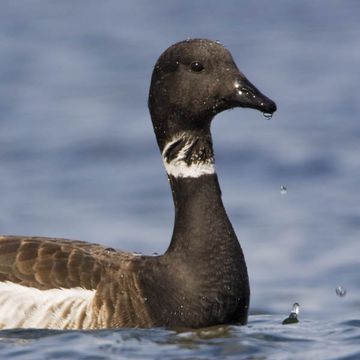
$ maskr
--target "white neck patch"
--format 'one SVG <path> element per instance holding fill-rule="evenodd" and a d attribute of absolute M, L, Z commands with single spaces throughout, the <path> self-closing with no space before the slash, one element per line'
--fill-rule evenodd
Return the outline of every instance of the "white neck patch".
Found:
<path fill-rule="evenodd" d="M 172 139 L 169 143 L 166 144 L 162 153 L 162 157 L 167 174 L 179 178 L 195 178 L 199 177 L 203 175 L 210 175 L 215 173 L 215 167 L 214 160 L 213 156 L 205 159 L 201 159 L 201 156 L 196 154 L 191 154 L 191 163 L 185 161 L 191 148 L 194 144 L 197 139 L 189 137 L 184 134 L 180 134 Z M 168 151 L 173 145 L 181 140 L 184 144 L 173 159 L 168 159 L 167 155 Z"/>

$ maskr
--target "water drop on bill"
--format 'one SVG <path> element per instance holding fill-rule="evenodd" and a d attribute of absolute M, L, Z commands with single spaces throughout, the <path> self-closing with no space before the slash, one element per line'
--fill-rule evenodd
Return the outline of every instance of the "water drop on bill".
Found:
<path fill-rule="evenodd" d="M 267 119 L 265 120 L 270 120 L 272 117 L 274 115 L 269 113 L 263 112 L 263 116 Z"/>

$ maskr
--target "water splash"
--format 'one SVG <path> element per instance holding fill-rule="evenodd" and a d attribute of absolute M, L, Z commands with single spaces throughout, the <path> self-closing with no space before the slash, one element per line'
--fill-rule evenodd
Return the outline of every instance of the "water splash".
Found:
<path fill-rule="evenodd" d="M 300 308 L 300 306 L 296 301 L 293 305 L 292 309 L 288 317 L 289 318 L 284 319 L 282 323 L 283 325 L 288 324 L 292 324 L 297 323 L 299 322 L 298 317 L 299 312 Z"/>
<path fill-rule="evenodd" d="M 335 290 L 337 295 L 337 296 L 342 297 L 344 297 L 346 295 L 347 291 L 345 288 L 340 285 L 338 285 Z"/>

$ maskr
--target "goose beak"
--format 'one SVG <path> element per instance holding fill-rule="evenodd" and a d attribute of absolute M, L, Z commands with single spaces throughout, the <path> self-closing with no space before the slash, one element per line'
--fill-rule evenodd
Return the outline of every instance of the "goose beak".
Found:
<path fill-rule="evenodd" d="M 234 84 L 234 88 L 235 88 L 230 96 L 223 99 L 232 107 L 236 107 L 251 108 L 256 109 L 266 114 L 273 114 L 277 109 L 276 103 L 260 92 L 246 77 L 241 74 L 242 76 L 235 80 Z"/>

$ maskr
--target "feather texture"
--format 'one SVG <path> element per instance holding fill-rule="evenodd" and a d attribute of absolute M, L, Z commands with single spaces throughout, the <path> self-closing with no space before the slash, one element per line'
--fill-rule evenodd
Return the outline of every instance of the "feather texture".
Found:
<path fill-rule="evenodd" d="M 141 257 L 128 253 L 81 241 L 36 237 L 0 236 L 0 242 L 0 314 L 0 326 L 5 327 L 16 324 L 23 326 L 57 328 L 92 328 L 138 326 L 147 327 L 151 325 L 147 312 L 143 295 L 133 268 L 137 262 L 141 261 Z M 4 321 L 2 317 L 9 318 L 7 311 L 11 306 L 11 302 L 25 318 L 32 318 L 32 320 L 21 322 L 20 320 Z M 59 322 L 59 314 L 64 314 L 67 310 L 75 318 L 71 321 L 64 320 Z M 47 314 L 55 319 L 44 319 Z M 19 304 L 20 298 L 24 303 L 23 307 Z"/>
<path fill-rule="evenodd" d="M 92 304 L 95 296 L 95 290 L 88 290 L 80 288 L 41 290 L 34 288 L 8 282 L 0 282 L 0 329 L 13 328 L 43 328 L 66 329 L 75 329 L 84 328 L 91 329 L 96 327 L 96 321 L 94 321 Z"/>

